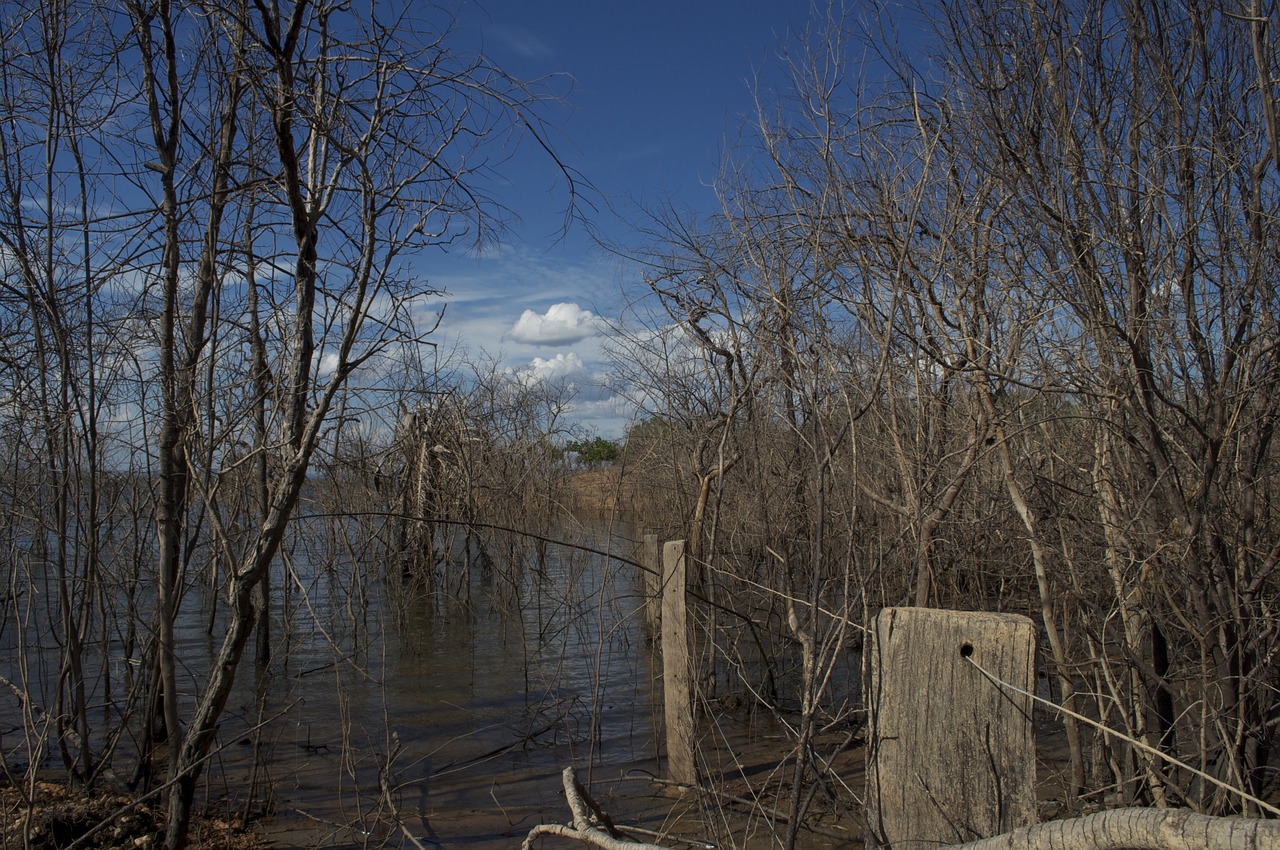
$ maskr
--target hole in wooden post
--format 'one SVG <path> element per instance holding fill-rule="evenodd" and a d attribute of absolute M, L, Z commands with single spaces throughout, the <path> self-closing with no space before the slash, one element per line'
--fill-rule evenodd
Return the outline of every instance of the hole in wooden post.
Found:
<path fill-rule="evenodd" d="M 969 658 L 973 655 L 974 649 L 973 645 L 967 642 L 960 645 L 960 655 L 965 658 Z"/>

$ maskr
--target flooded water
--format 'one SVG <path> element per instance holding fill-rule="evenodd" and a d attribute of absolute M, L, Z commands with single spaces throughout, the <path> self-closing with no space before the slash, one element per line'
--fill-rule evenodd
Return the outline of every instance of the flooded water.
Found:
<path fill-rule="evenodd" d="M 221 725 L 217 752 L 206 771 L 204 804 L 227 817 L 248 816 L 281 848 L 466 847 L 482 850 L 514 847 L 535 824 L 570 820 L 560 776 L 569 765 L 616 820 L 669 840 L 674 834 L 699 842 L 713 832 L 735 836 L 723 846 L 776 843 L 778 823 L 758 818 L 730 824 L 695 795 L 681 796 L 657 780 L 663 775 L 658 661 L 642 613 L 638 534 L 625 524 L 599 524 L 560 529 L 555 535 L 572 544 L 522 550 L 520 567 L 492 562 L 445 568 L 446 593 L 385 586 L 385 565 L 371 562 L 351 540 L 335 541 L 332 526 L 309 535 L 304 527 L 275 574 L 271 664 L 261 667 L 247 655 Z M 709 714 L 704 749 L 709 776 L 737 775 L 752 785 L 782 787 L 789 732 L 767 713 Z M 46 701 L 58 676 L 59 648 L 33 616 L 11 618 L 0 634 L 0 670 Z M 202 689 L 220 637 L 221 605 L 206 587 L 189 586 L 179 627 L 180 690 L 190 703 Z M 111 677 L 94 679 L 95 701 L 120 691 L 137 662 L 121 639 L 109 647 Z M 60 760 L 55 752 L 31 753 L 13 742 L 21 726 L 16 709 L 1 741 L 10 768 L 33 756 L 56 773 Z M 49 595 L 36 576 L 26 585 L 32 597 Z M 116 764 L 129 764 L 128 743 L 120 747 Z"/>
<path fill-rule="evenodd" d="M 358 578 L 340 573 L 313 577 L 316 585 L 283 598 L 280 616 L 289 626 L 279 639 L 288 667 L 264 682 L 247 669 L 236 722 L 240 752 L 228 752 L 224 764 L 229 799 L 273 789 L 271 833 L 283 846 L 411 845 L 403 832 L 435 845 L 507 846 L 537 823 L 568 818 L 560 786 L 562 768 L 574 764 L 583 780 L 610 783 L 633 781 L 643 792 L 644 778 L 659 773 L 655 732 L 653 654 L 641 621 L 635 546 L 628 528 L 597 526 L 571 536 L 590 546 L 622 556 L 615 559 L 560 546 L 549 546 L 541 563 L 514 580 L 498 568 L 472 568 L 465 601 L 438 594 L 421 594 L 390 604 L 379 588 L 369 588 L 357 604 L 347 589 Z M 256 740 L 251 728 L 258 716 L 280 715 Z M 254 704 L 255 687 L 270 688 L 266 703 Z M 258 786 L 252 782 L 257 752 Z"/>

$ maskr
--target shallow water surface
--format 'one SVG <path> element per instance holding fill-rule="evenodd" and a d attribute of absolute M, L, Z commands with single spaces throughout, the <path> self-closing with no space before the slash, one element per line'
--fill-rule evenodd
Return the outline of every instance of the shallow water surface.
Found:
<path fill-rule="evenodd" d="M 776 846 L 780 822 L 757 813 L 733 819 L 698 795 L 680 795 L 662 782 L 659 663 L 643 618 L 637 536 L 624 524 L 577 525 L 554 533 L 568 545 L 527 546 L 527 541 L 498 541 L 491 560 L 459 559 L 438 571 L 436 592 L 401 585 L 338 527 L 300 523 L 272 578 L 271 663 L 261 666 L 247 653 L 219 729 L 218 747 L 205 772 L 203 804 L 222 817 L 249 816 L 280 848 L 446 847 L 511 848 L 536 824 L 570 820 L 560 775 L 570 765 L 618 823 L 650 829 L 657 838 L 727 836 L 722 846 Z M 761 790 L 779 801 L 788 780 L 782 765 L 792 751 L 792 734 L 777 714 L 752 711 L 731 684 L 703 682 L 699 752 L 706 781 L 741 797 Z M 0 670 L 48 706 L 56 686 L 61 648 L 51 633 L 50 581 L 36 566 L 30 573 L 22 603 L 0 631 Z M 188 717 L 221 641 L 226 604 L 205 584 L 188 585 L 177 630 L 180 692 Z M 141 642 L 119 639 L 89 650 L 95 669 L 93 704 L 129 707 L 135 732 L 139 700 L 127 697 L 127 682 L 138 679 Z M 49 748 L 31 750 L 11 736 L 2 739 L 9 768 L 17 770 L 31 757 L 58 776 L 62 760 Z M 126 735 L 114 758 L 118 775 L 133 768 L 132 738 Z M 733 656 L 740 671 L 766 663 L 748 647 Z M 142 587 L 136 599 L 153 600 L 154 592 Z M 162 745 L 154 759 L 158 768 L 167 762 Z"/>
<path fill-rule="evenodd" d="M 309 590 L 310 606 L 283 601 L 280 645 L 287 650 L 287 666 L 263 681 L 261 671 L 245 670 L 237 712 L 242 744 L 225 758 L 229 797 L 248 796 L 254 771 L 272 786 L 274 816 L 266 827 L 280 844 L 354 846 L 382 842 L 412 846 L 405 831 L 423 843 L 508 846 L 536 823 L 568 818 L 559 782 L 562 768 L 574 764 L 584 780 L 614 783 L 657 773 L 652 652 L 639 615 L 639 575 L 631 563 L 552 545 L 541 562 L 515 581 L 496 568 L 473 568 L 468 602 L 425 594 L 388 604 L 381 593 L 369 592 L 360 604 L 320 584 L 343 585 L 344 576 L 327 577 Z M 635 546 L 617 530 L 601 527 L 584 541 L 632 560 Z M 253 718 L 280 714 L 254 742 Z M 266 703 L 254 706 L 255 687 L 268 688 Z M 315 600 L 344 601 L 326 609 Z"/>

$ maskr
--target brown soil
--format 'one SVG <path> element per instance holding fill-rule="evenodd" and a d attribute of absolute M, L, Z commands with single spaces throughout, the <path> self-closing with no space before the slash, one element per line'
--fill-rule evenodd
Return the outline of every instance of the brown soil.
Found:
<path fill-rule="evenodd" d="M 163 844 L 164 814 L 162 808 L 147 801 L 138 803 L 122 795 L 106 793 L 87 796 L 54 783 L 38 782 L 33 789 L 20 789 L 6 782 L 0 784 L 0 847 L 55 850 L 72 846 L 97 850 L 149 850 Z M 194 850 L 254 850 L 267 846 L 267 841 L 240 823 L 230 822 L 214 816 L 200 816 L 193 820 L 188 846 Z"/>

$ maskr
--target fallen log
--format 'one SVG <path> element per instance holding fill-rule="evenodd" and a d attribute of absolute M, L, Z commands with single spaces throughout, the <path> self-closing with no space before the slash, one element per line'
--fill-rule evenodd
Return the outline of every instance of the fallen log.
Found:
<path fill-rule="evenodd" d="M 1280 850 L 1280 821 L 1233 817 L 1212 817 L 1181 809 L 1124 808 L 1110 810 L 1075 818 L 1046 822 L 1022 828 L 997 836 L 951 846 L 939 850 Z"/>
<path fill-rule="evenodd" d="M 939 845 L 936 850 L 1280 850 L 1280 820 L 1207 816 L 1183 809 L 1123 808 L 1027 826 L 1000 835 L 959 844 Z M 563 787 L 573 817 L 572 824 L 540 824 L 529 830 L 521 850 L 531 850 L 538 837 L 551 835 L 572 839 L 607 850 L 672 850 L 668 846 L 632 840 L 619 830 L 577 779 L 572 765 L 562 772 Z"/>

